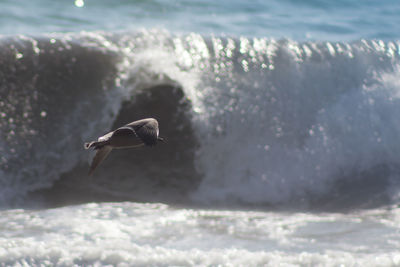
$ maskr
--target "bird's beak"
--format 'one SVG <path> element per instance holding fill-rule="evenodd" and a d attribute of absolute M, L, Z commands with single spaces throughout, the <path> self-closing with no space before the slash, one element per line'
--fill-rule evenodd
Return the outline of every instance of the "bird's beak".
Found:
<path fill-rule="evenodd" d="M 162 137 L 158 137 L 157 140 L 162 142 L 166 142 L 166 139 Z"/>

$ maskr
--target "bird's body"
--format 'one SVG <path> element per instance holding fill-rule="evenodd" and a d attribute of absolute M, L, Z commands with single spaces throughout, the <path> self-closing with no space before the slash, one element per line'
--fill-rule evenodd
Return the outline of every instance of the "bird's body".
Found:
<path fill-rule="evenodd" d="M 88 174 L 91 175 L 95 169 L 107 156 L 113 149 L 128 148 L 138 147 L 146 145 L 148 146 L 152 146 L 156 145 L 157 141 L 162 141 L 163 139 L 159 137 L 159 129 L 157 120 L 152 118 L 148 118 L 129 123 L 121 127 L 98 138 L 98 140 L 89 143 L 85 143 L 85 149 L 93 148 L 97 151 L 95 157 L 94 157 Z"/>

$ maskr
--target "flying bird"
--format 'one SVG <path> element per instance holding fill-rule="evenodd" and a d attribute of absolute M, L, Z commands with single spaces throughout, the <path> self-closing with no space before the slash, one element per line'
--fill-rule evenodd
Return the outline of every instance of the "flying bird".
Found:
<path fill-rule="evenodd" d="M 159 137 L 159 130 L 158 121 L 152 117 L 132 122 L 121 127 L 98 138 L 98 140 L 90 142 L 84 144 L 85 149 L 93 148 L 97 151 L 90 166 L 89 175 L 93 173 L 96 168 L 107 156 L 113 149 L 130 148 L 144 146 L 144 145 L 153 146 L 157 144 L 157 141 L 163 141 L 163 138 Z"/>

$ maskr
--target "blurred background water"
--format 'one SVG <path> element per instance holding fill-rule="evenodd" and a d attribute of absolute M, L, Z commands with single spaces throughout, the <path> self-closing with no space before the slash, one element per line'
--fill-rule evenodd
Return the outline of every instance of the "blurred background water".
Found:
<path fill-rule="evenodd" d="M 393 0 L 373 1 L 327 1 L 317 0 L 295 1 L 289 0 L 253 1 L 249 3 L 244 1 L 220 1 L 216 2 L 204 1 L 104 1 L 85 0 L 67 1 L 6 1 L 1 1 L 0 32 L 5 35 L 26 34 L 36 34 L 54 32 L 69 32 L 102 30 L 111 32 L 131 30 L 137 30 L 143 28 L 162 28 L 177 33 L 189 33 L 194 32 L 205 35 L 214 34 L 218 36 L 224 35 L 233 36 L 281 38 L 288 38 L 300 41 L 309 40 L 348 41 L 360 39 L 371 39 L 394 40 L 398 39 L 398 32 L 396 28 L 399 22 L 399 3 Z"/>

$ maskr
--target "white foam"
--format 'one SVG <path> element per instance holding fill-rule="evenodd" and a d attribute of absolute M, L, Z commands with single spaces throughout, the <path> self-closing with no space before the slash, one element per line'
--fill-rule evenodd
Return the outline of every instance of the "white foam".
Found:
<path fill-rule="evenodd" d="M 27 265 L 44 264 L 62 266 L 82 265 L 145 266 L 172 266 L 208 266 L 213 265 L 235 266 L 312 265 L 335 266 L 342 264 L 346 265 L 381 264 L 399 264 L 398 250 L 400 244 L 396 233 L 398 225 L 394 223 L 398 213 L 397 209 L 345 215 L 341 214 L 311 214 L 297 213 L 293 214 L 247 211 L 179 209 L 160 204 L 104 203 L 37 211 L 17 210 L 2 211 L 0 218 L 2 229 L 0 237 L 0 262 L 6 265 Z M 383 215 L 386 219 L 385 224 L 381 220 Z"/>

